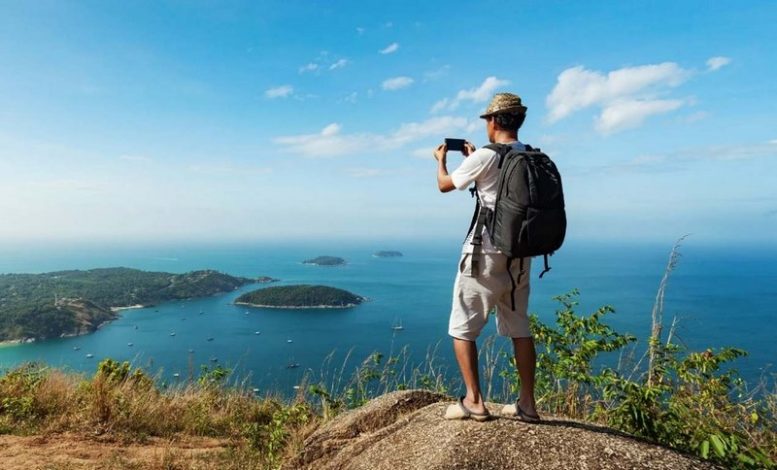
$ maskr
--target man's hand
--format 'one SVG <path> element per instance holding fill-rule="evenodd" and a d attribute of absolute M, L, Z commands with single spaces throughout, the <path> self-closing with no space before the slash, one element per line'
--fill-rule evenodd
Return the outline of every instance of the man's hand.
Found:
<path fill-rule="evenodd" d="M 447 157 L 447 146 L 444 142 L 443 144 L 439 145 L 434 152 L 434 158 L 439 162 L 445 162 Z"/>
<path fill-rule="evenodd" d="M 474 145 L 467 141 L 465 141 L 462 152 L 464 156 L 465 157 L 466 157 L 473 153 L 476 149 Z"/>

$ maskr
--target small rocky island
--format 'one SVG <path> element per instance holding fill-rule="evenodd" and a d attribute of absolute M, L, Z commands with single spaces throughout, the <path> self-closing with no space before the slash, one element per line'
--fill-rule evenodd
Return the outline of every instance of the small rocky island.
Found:
<path fill-rule="evenodd" d="M 212 270 L 202 270 L 179 274 L 160 272 L 150 272 L 127 268 L 106 268 L 102 269 L 62 271 L 38 274 L 0 274 L 0 342 L 27 342 L 42 339 L 80 335 L 92 332 L 106 322 L 117 319 L 119 310 L 146 307 L 168 301 L 203 297 L 230 292 L 248 284 L 276 281 L 268 277 L 249 278 L 232 276 Z"/>
<path fill-rule="evenodd" d="M 346 260 L 340 257 L 330 256 L 318 256 L 318 257 L 310 259 L 303 261 L 303 264 L 310 264 L 320 266 L 338 266 L 346 264 Z"/>
<path fill-rule="evenodd" d="M 276 308 L 347 308 L 354 307 L 364 302 L 365 298 L 342 289 L 319 285 L 293 285 L 291 286 L 283 286 L 271 287 L 255 290 L 242 295 L 235 300 L 235 304 L 255 307 Z"/>
<path fill-rule="evenodd" d="M 401 252 L 393 250 L 383 250 L 375 253 L 373 256 L 381 258 L 385 258 L 402 257 L 403 255 Z"/>

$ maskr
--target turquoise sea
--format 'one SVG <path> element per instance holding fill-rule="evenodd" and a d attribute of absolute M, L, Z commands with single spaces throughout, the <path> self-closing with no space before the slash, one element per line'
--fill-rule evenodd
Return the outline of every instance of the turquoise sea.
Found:
<path fill-rule="evenodd" d="M 455 371 L 447 329 L 451 290 L 460 248 L 458 242 L 343 242 L 309 243 L 111 246 L 107 245 L 0 247 L 0 272 L 35 272 L 117 266 L 173 272 L 210 268 L 241 276 L 267 275 L 281 279 L 281 284 L 314 283 L 344 288 L 371 299 L 363 305 L 347 310 L 297 310 L 251 309 L 231 304 L 241 292 L 262 286 L 251 286 L 222 296 L 163 304 L 149 308 L 124 311 L 120 318 L 89 335 L 0 348 L 0 370 L 28 361 L 44 361 L 50 365 L 91 372 L 101 357 L 127 360 L 161 373 L 167 381 L 177 372 L 182 379 L 202 364 L 221 364 L 232 368 L 262 390 L 288 394 L 306 372 L 318 377 L 325 358 L 333 352 L 333 364 L 339 366 L 350 351 L 350 368 L 375 351 L 390 353 L 406 346 L 415 360 L 422 361 L 429 349 L 437 346 L 437 355 Z M 751 354 L 735 366 L 750 383 L 769 373 L 777 352 L 775 321 L 777 310 L 777 247 L 741 249 L 696 245 L 691 237 L 683 244 L 681 260 L 670 280 L 665 309 L 667 329 L 673 315 L 679 316 L 678 338 L 691 349 L 728 346 L 744 348 Z M 541 280 L 537 279 L 539 260 L 534 263 L 530 309 L 546 321 L 552 321 L 556 305 L 552 297 L 578 287 L 581 293 L 581 311 L 589 313 L 605 303 L 617 309 L 609 321 L 618 331 L 632 333 L 644 341 L 650 330 L 650 311 L 672 245 L 621 245 L 568 242 L 552 260 L 553 270 Z M 349 264 L 339 267 L 320 267 L 300 264 L 302 260 L 319 255 L 342 256 Z M 372 253 L 386 249 L 403 251 L 403 258 L 375 258 Z M 492 321 L 483 337 L 496 333 Z M 405 327 L 401 332 L 391 329 L 399 321 Z M 299 368 L 287 368 L 288 363 L 299 363 Z"/>

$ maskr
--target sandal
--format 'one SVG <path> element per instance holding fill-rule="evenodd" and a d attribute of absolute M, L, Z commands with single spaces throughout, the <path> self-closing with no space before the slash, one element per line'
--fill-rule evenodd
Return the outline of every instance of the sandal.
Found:
<path fill-rule="evenodd" d="M 507 405 L 502 409 L 501 414 L 503 416 L 509 417 L 516 418 L 521 421 L 534 424 L 541 422 L 541 418 L 537 415 L 532 415 L 527 413 L 523 411 L 517 401 L 515 404 Z"/>
<path fill-rule="evenodd" d="M 448 406 L 445 413 L 444 418 L 449 420 L 453 420 L 460 419 L 458 420 L 472 419 L 481 422 L 489 420 L 492 416 L 487 411 L 483 413 L 477 413 L 467 409 L 463 403 L 464 397 L 461 397 L 456 404 Z"/>

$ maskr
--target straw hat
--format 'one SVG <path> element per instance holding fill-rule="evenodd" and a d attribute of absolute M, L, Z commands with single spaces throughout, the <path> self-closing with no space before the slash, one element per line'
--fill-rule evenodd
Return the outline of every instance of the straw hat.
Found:
<path fill-rule="evenodd" d="M 494 97 L 484 113 L 479 118 L 485 118 L 497 114 L 503 113 L 522 114 L 526 112 L 527 108 L 522 105 L 521 98 L 517 95 L 510 93 L 497 93 Z"/>

